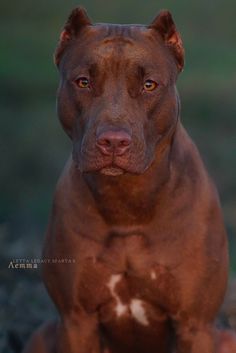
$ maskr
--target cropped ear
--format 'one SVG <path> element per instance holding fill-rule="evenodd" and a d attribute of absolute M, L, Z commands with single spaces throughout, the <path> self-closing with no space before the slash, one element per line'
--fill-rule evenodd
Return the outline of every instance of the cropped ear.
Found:
<path fill-rule="evenodd" d="M 73 10 L 70 15 L 61 33 L 59 42 L 54 55 L 54 61 L 57 66 L 58 66 L 65 49 L 72 39 L 76 38 L 81 29 L 89 25 L 92 25 L 92 23 L 88 16 L 86 12 L 86 10 L 81 7 L 78 7 Z"/>
<path fill-rule="evenodd" d="M 165 44 L 170 48 L 174 55 L 177 63 L 178 69 L 180 72 L 183 70 L 184 64 L 184 50 L 182 41 L 180 35 L 177 30 L 175 24 L 169 11 L 165 10 L 162 10 L 159 14 L 152 22 L 148 27 L 148 28 L 152 28 L 156 30 L 161 36 L 164 41 Z"/>

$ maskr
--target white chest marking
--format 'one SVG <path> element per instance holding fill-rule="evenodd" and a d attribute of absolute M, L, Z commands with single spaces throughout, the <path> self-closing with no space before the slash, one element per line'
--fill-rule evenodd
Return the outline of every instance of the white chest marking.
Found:
<path fill-rule="evenodd" d="M 110 290 L 112 295 L 116 301 L 116 305 L 115 310 L 118 317 L 119 317 L 126 313 L 128 308 L 127 305 L 123 304 L 120 299 L 116 292 L 115 293 L 115 288 L 116 284 L 120 281 L 122 276 L 118 274 L 116 275 L 112 275 L 109 282 L 108 283 L 108 287 Z"/>
<path fill-rule="evenodd" d="M 115 290 L 115 288 L 118 282 L 122 279 L 122 275 L 118 274 L 114 275 L 112 275 L 107 285 L 112 295 L 116 302 L 115 310 L 117 317 L 121 317 L 123 315 L 128 313 L 132 315 L 134 319 L 140 323 L 141 324 L 146 326 L 149 325 L 148 318 L 147 320 L 145 309 L 144 309 L 142 300 L 138 299 L 132 299 L 129 305 L 123 304 L 121 300 Z"/>
<path fill-rule="evenodd" d="M 140 323 L 143 325 L 147 326 L 149 324 L 148 320 L 146 316 L 145 310 L 144 310 L 142 301 L 139 299 L 132 299 L 130 304 L 130 308 L 132 316 Z"/>
<path fill-rule="evenodd" d="M 156 274 L 154 270 L 151 270 L 150 277 L 151 275 L 151 279 L 155 280 L 156 278 Z"/>

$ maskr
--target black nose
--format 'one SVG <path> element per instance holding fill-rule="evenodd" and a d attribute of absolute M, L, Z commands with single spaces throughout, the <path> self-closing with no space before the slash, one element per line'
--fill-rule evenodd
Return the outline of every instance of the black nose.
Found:
<path fill-rule="evenodd" d="M 102 132 L 98 135 L 96 142 L 97 146 L 104 155 L 110 155 L 114 154 L 116 156 L 120 156 L 124 154 L 124 153 L 128 151 L 131 141 L 131 136 L 126 131 L 122 130 L 115 131 L 111 130 L 106 131 Z"/>

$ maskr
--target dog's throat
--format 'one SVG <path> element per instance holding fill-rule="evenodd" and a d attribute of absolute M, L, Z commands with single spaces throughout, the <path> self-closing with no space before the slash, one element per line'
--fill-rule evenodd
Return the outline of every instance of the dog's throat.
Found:
<path fill-rule="evenodd" d="M 117 225 L 144 224 L 150 223 L 155 213 L 157 196 L 156 183 L 142 183 L 143 176 L 135 176 L 124 173 L 118 177 L 111 177 L 109 174 L 105 175 L 101 173 L 92 173 L 83 175 L 86 183 L 88 186 L 95 201 L 96 206 L 99 212 L 108 224 Z"/>

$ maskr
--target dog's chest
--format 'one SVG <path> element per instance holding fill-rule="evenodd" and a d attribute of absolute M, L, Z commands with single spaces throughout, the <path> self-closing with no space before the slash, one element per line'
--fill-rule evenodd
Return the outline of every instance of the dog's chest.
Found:
<path fill-rule="evenodd" d="M 87 258 L 82 267 L 79 282 L 79 292 L 80 300 L 87 311 L 98 311 L 99 315 L 100 321 L 106 325 L 118 325 L 122 323 L 134 323 L 144 328 L 151 328 L 155 322 L 166 321 L 167 313 L 160 309 L 166 302 L 170 303 L 170 298 L 166 295 L 166 291 L 170 286 L 174 287 L 175 282 L 171 273 L 165 266 L 159 264 L 152 247 L 143 236 L 135 235 L 124 238 L 118 237 L 112 237 L 96 258 Z"/>

